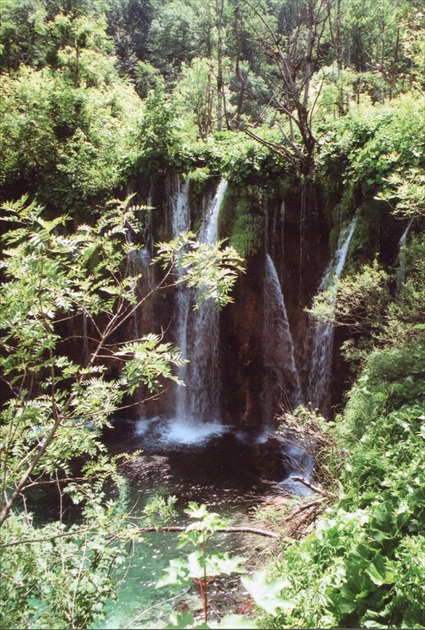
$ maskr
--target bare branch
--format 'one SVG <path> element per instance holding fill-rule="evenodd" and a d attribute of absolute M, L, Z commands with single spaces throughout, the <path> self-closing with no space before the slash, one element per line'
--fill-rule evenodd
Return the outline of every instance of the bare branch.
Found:
<path fill-rule="evenodd" d="M 325 490 L 309 482 L 304 478 L 303 477 L 295 476 L 292 475 L 291 478 L 294 481 L 296 481 L 301 483 L 308 488 L 314 492 L 330 498 L 336 498 L 335 494 Z"/>
<path fill-rule="evenodd" d="M 90 528 L 86 528 L 75 531 L 71 531 L 40 538 L 17 540 L 0 545 L 0 549 L 2 548 L 47 542 L 58 539 L 90 533 L 94 529 Z M 248 527 L 225 527 L 215 530 L 224 533 L 249 533 L 265 537 L 274 538 L 279 538 L 279 535 L 273 532 L 256 528 Z M 141 534 L 152 533 L 172 533 L 185 532 L 187 527 L 181 526 L 173 526 L 153 527 L 142 527 L 132 530 L 135 533 Z M 108 537 L 110 541 L 119 540 L 119 534 Z"/>

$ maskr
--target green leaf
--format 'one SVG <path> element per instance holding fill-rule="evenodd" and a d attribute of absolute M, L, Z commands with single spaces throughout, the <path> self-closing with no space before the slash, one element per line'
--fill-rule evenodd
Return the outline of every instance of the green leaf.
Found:
<path fill-rule="evenodd" d="M 233 573 L 245 573 L 246 571 L 242 564 L 242 563 L 246 562 L 246 558 L 239 556 L 230 556 L 228 552 L 222 553 L 217 553 L 210 555 L 209 560 L 212 566 L 212 574 L 224 574 L 229 575 Z"/>
<path fill-rule="evenodd" d="M 170 623 L 164 627 L 168 629 L 177 628 L 186 628 L 201 627 L 199 626 L 194 626 L 195 620 L 193 616 L 188 610 L 183 613 L 173 613 L 170 617 Z M 208 627 L 207 625 L 203 627 Z"/>
<path fill-rule="evenodd" d="M 223 617 L 221 621 L 218 622 L 214 621 L 209 623 L 208 626 L 211 628 L 233 629 L 237 630 L 241 628 L 242 629 L 247 629 L 251 628 L 254 629 L 258 628 L 254 621 L 247 619 L 240 615 L 232 614 L 228 614 Z"/>
<path fill-rule="evenodd" d="M 385 560 L 382 556 L 378 556 L 367 568 L 364 572 L 371 578 L 375 585 L 379 586 L 393 584 L 395 579 L 395 576 L 392 571 L 385 570 Z"/>
<path fill-rule="evenodd" d="M 295 608 L 295 604 L 289 600 L 282 597 L 281 592 L 289 586 L 287 580 L 277 578 L 272 580 L 268 579 L 265 571 L 255 572 L 252 578 L 245 577 L 241 578 L 242 583 L 244 587 L 253 598 L 258 606 L 262 608 L 268 613 L 275 616 L 280 609 L 284 609 L 286 612 L 290 612 Z"/>
<path fill-rule="evenodd" d="M 186 585 L 191 583 L 192 577 L 189 573 L 187 559 L 171 559 L 169 565 L 169 566 L 164 569 L 164 575 L 157 581 L 155 588 L 161 588 L 170 585 Z"/>

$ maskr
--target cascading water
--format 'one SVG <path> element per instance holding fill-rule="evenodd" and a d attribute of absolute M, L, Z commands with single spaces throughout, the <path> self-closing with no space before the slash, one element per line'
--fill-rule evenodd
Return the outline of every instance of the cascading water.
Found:
<path fill-rule="evenodd" d="M 285 395 L 285 403 L 295 409 L 302 401 L 302 395 L 299 375 L 294 356 L 294 347 L 282 289 L 276 269 L 271 256 L 267 253 L 265 268 L 265 316 L 264 339 L 264 359 L 265 375 L 272 369 L 278 385 Z M 287 443 L 282 452 L 283 457 L 290 472 L 289 476 L 278 485 L 290 493 L 301 495 L 307 494 L 310 490 L 303 484 L 292 479 L 292 475 L 299 476 L 310 482 L 314 465 L 313 457 L 296 437 L 287 435 Z M 272 390 L 272 400 L 266 403 L 272 407 L 274 395 Z M 269 389 L 266 385 L 266 399 Z"/>
<path fill-rule="evenodd" d="M 132 249 L 128 256 L 128 261 L 129 275 L 133 277 L 138 277 L 137 286 L 137 292 L 135 285 L 132 290 L 134 296 L 137 294 L 137 298 L 144 297 L 153 290 L 154 284 L 153 274 L 151 264 L 151 256 L 146 246 L 139 249 Z M 140 335 L 138 316 L 137 309 L 133 313 L 133 331 L 134 339 L 138 339 Z M 127 235 L 127 240 L 131 245 L 131 237 Z"/>
<path fill-rule="evenodd" d="M 219 422 L 220 418 L 219 353 L 219 314 L 212 300 L 208 300 L 197 310 L 191 313 L 189 324 L 190 328 L 190 338 L 188 342 L 188 357 L 190 361 L 188 368 L 187 394 L 188 402 L 186 410 L 186 416 L 196 423 L 203 422 Z M 212 245 L 217 242 L 218 234 L 218 216 L 227 186 L 227 182 L 223 179 L 219 184 L 215 195 L 207 206 L 206 212 L 202 222 L 199 237 L 201 243 Z"/>
<path fill-rule="evenodd" d="M 296 407 L 301 401 L 301 390 L 299 376 L 294 357 L 294 347 L 282 290 L 276 269 L 271 256 L 267 253 L 265 265 L 265 307 L 264 330 L 264 359 L 265 367 L 273 370 L 276 375 L 278 384 L 284 391 L 292 407 Z"/>
<path fill-rule="evenodd" d="M 333 313 L 333 309 L 329 312 L 325 321 L 313 324 L 311 360 L 308 387 L 308 402 L 323 413 L 327 413 L 329 405 L 331 370 L 334 334 Z M 339 278 L 343 270 L 346 260 L 351 239 L 355 229 L 356 221 L 356 216 L 352 221 L 347 231 L 339 236 L 342 243 L 336 252 L 333 259 L 327 269 L 319 287 L 319 293 L 330 286 L 332 282 Z"/>
<path fill-rule="evenodd" d="M 398 294 L 402 292 L 406 277 L 406 254 L 405 249 L 407 237 L 413 222 L 413 217 L 409 222 L 400 239 L 399 244 L 398 262 L 399 264 L 397 274 L 397 288 Z"/>
<path fill-rule="evenodd" d="M 138 278 L 132 289 L 133 296 L 137 299 L 144 298 L 154 290 L 154 280 L 153 269 L 151 264 L 153 253 L 152 220 L 152 197 L 150 193 L 147 200 L 144 222 L 143 239 L 144 243 L 143 247 L 135 247 L 134 242 L 134 233 L 129 229 L 126 234 L 126 241 L 130 248 L 128 256 L 128 275 L 134 278 Z M 133 333 L 134 339 L 138 339 L 141 333 L 139 324 L 138 309 L 135 309 L 133 313 Z"/>
<path fill-rule="evenodd" d="M 186 363 L 179 369 L 178 376 L 186 385 L 176 387 L 174 406 L 168 419 L 155 417 L 141 420 L 136 429 L 136 433 L 148 448 L 155 444 L 167 448 L 202 444 L 212 437 L 222 435 L 228 429 L 220 422 L 220 396 L 218 359 L 219 355 L 219 319 L 217 310 L 212 300 L 208 300 L 194 312 L 193 307 L 196 297 L 193 290 L 182 283 L 176 286 L 174 318 L 174 326 L 176 342 Z M 174 191 L 171 197 L 173 237 L 177 236 L 190 228 L 189 196 L 189 175 L 182 187 L 178 176 L 174 182 Z M 215 194 L 206 207 L 198 239 L 201 243 L 213 245 L 217 240 L 217 225 L 219 212 L 228 182 L 222 180 L 219 185 Z"/>
<path fill-rule="evenodd" d="M 177 237 L 183 232 L 188 231 L 190 226 L 190 217 L 188 196 L 189 196 L 190 175 L 188 175 L 182 188 L 180 178 L 176 175 L 175 186 L 175 192 L 172 199 L 172 225 L 173 237 Z M 187 359 L 187 327 L 191 298 L 190 292 L 183 284 L 177 285 L 175 317 L 176 327 L 175 325 L 177 343 L 183 357 Z M 176 391 L 175 412 L 177 418 L 186 418 L 187 401 L 186 398 L 187 391 L 185 387 L 179 386 Z M 179 368 L 178 377 L 184 382 L 186 381 L 187 369 L 187 365 L 185 364 Z"/>
<path fill-rule="evenodd" d="M 314 458 L 304 445 L 297 438 L 289 437 L 287 445 L 284 450 L 284 458 L 291 471 L 287 478 L 277 485 L 292 494 L 303 496 L 312 493 L 311 489 L 306 485 L 300 481 L 294 479 L 294 477 L 298 477 L 311 484 L 314 470 Z"/>

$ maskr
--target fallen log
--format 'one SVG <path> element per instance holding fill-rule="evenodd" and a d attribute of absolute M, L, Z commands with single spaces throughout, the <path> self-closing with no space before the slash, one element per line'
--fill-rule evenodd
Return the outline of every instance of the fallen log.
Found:
<path fill-rule="evenodd" d="M 222 528 L 218 528 L 214 531 L 225 533 L 249 533 L 271 538 L 279 538 L 280 536 L 273 532 L 256 528 L 248 527 L 224 527 Z M 134 530 L 142 534 L 156 532 L 182 532 L 186 531 L 186 527 L 180 526 L 171 526 L 155 527 L 142 527 Z"/>
<path fill-rule="evenodd" d="M 298 476 L 293 476 L 293 474 L 290 478 L 294 481 L 300 482 L 301 483 L 310 489 L 314 492 L 330 498 L 336 498 L 337 495 L 328 491 L 324 490 L 313 484 L 309 482 L 302 477 Z"/>

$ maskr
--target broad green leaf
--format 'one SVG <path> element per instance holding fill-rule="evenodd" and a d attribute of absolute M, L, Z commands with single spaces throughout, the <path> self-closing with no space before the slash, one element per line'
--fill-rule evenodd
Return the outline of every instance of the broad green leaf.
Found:
<path fill-rule="evenodd" d="M 192 577 L 189 573 L 187 559 L 171 559 L 169 565 L 169 566 L 164 569 L 164 575 L 157 581 L 155 588 L 160 588 L 164 586 L 180 584 L 188 584 L 192 582 Z"/>
<path fill-rule="evenodd" d="M 371 578 L 375 585 L 379 586 L 393 584 L 395 578 L 394 574 L 390 571 L 386 570 L 385 563 L 385 559 L 381 556 L 379 556 L 367 567 L 365 571 L 367 575 Z"/>
<path fill-rule="evenodd" d="M 193 625 L 196 623 L 194 617 L 188 610 L 183 613 L 174 613 L 170 615 L 170 622 L 164 627 L 168 629 L 181 628 L 209 627 L 205 625 L 201 626 Z"/>
<path fill-rule="evenodd" d="M 279 609 L 283 609 L 287 612 L 291 612 L 295 608 L 295 604 L 282 596 L 282 592 L 289 586 L 287 580 L 277 578 L 272 580 L 268 579 L 266 571 L 259 571 L 254 574 L 252 578 L 242 576 L 241 580 L 244 587 L 253 598 L 258 606 L 262 608 L 268 613 L 272 615 L 276 615 Z"/>
<path fill-rule="evenodd" d="M 245 618 L 241 615 L 232 614 L 228 614 L 223 617 L 219 622 L 215 621 L 209 622 L 208 626 L 211 628 L 230 629 L 228 630 L 236 629 L 234 630 L 243 629 L 256 629 L 258 628 L 257 624 L 253 621 Z"/>
<path fill-rule="evenodd" d="M 246 562 L 246 558 L 239 556 L 230 556 L 228 552 L 222 553 L 216 553 L 211 555 L 209 559 L 213 568 L 213 573 L 230 575 L 232 573 L 245 573 L 246 571 L 242 564 L 242 563 Z"/>

